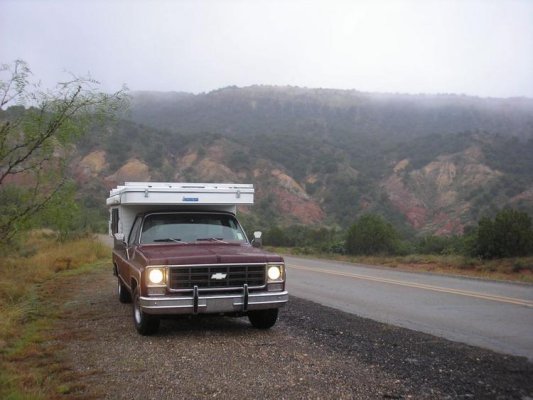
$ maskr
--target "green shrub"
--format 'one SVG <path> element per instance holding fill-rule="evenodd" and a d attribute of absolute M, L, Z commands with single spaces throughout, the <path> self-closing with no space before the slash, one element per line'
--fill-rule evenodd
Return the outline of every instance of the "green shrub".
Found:
<path fill-rule="evenodd" d="M 532 222 L 530 216 L 526 213 L 510 209 L 506 209 L 499 212 L 493 220 L 486 217 L 482 218 L 479 222 L 474 244 L 473 249 L 474 254 L 480 257 L 489 259 L 496 258 L 525 256 L 533 253 L 533 235 Z"/>
<path fill-rule="evenodd" d="M 346 249 L 349 254 L 360 255 L 395 254 L 399 251 L 401 246 L 398 235 L 393 226 L 378 215 L 372 214 L 365 214 L 359 218 L 357 222 L 349 229 L 346 241 Z"/>

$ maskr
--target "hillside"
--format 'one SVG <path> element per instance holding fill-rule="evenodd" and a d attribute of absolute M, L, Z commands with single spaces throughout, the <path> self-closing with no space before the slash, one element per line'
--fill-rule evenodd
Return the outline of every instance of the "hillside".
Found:
<path fill-rule="evenodd" d="M 97 205 L 106 195 L 106 190 L 123 181 L 140 180 L 251 182 L 257 187 L 256 205 L 244 212 L 253 225 L 263 229 L 271 225 L 305 224 L 347 227 L 363 212 L 376 212 L 382 214 L 405 234 L 434 233 L 441 235 L 461 233 L 481 216 L 506 206 L 521 208 L 533 213 L 533 122 L 532 101 L 524 99 L 488 100 L 448 96 L 398 96 L 371 95 L 342 91 L 252 87 L 243 89 L 226 89 L 203 95 L 144 93 L 134 95 L 130 118 L 144 123 L 120 121 L 105 132 L 95 131 L 78 144 L 78 153 L 73 169 L 89 206 Z M 354 120 L 354 104 L 356 100 L 362 102 L 357 115 Z M 346 130 L 351 117 L 351 131 Z"/>
<path fill-rule="evenodd" d="M 455 95 L 413 95 L 364 93 L 352 90 L 312 89 L 295 87 L 251 86 L 243 88 L 231 87 L 197 95 L 182 93 L 133 92 L 131 120 L 152 127 L 185 133 L 209 132 L 242 137 L 257 134 L 278 134 L 321 137 L 342 138 L 361 136 L 402 140 L 436 134 L 445 134 L 469 131 L 479 131 L 523 138 L 533 137 L 533 100 L 522 98 L 500 99 L 488 99 Z"/>

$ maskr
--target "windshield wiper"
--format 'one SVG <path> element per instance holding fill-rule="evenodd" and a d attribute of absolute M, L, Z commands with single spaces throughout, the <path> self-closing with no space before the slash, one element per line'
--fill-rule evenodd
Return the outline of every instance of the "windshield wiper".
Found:
<path fill-rule="evenodd" d="M 183 244 L 187 244 L 188 243 L 181 240 L 182 239 L 167 238 L 164 238 L 160 239 L 156 239 L 152 242 L 171 242 Z"/>
<path fill-rule="evenodd" d="M 221 238 L 217 238 L 211 237 L 213 238 L 198 238 L 195 240 L 200 241 L 213 241 L 221 243 L 227 244 L 229 243 L 225 241 Z"/>

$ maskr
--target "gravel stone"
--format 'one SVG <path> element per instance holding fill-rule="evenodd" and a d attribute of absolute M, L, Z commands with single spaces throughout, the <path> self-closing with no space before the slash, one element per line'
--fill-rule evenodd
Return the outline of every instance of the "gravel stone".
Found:
<path fill-rule="evenodd" d="M 60 323 L 63 350 L 60 356 L 73 372 L 72 391 L 64 398 L 141 399 L 231 399 L 235 398 L 278 399 L 524 399 L 533 397 L 533 365 L 524 358 L 508 356 L 369 320 L 293 297 L 282 311 L 277 324 L 267 331 L 253 329 L 246 318 L 208 317 L 187 317 L 163 320 L 159 332 L 155 336 L 145 337 L 138 335 L 133 327 L 131 305 L 119 303 L 116 291 L 116 279 L 109 273 L 97 272 L 78 278 L 79 290 L 64 306 L 65 314 Z"/>

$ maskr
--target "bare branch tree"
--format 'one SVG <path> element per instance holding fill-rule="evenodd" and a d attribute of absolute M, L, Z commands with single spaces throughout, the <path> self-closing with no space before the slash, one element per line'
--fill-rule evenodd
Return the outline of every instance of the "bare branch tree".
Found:
<path fill-rule="evenodd" d="M 0 71 L 0 241 L 11 238 L 25 221 L 43 209 L 54 197 L 59 195 L 66 179 L 65 171 L 69 145 L 83 134 L 89 125 L 97 120 L 107 119 L 126 106 L 128 100 L 125 89 L 109 94 L 98 91 L 99 83 L 90 77 L 78 77 L 73 75 L 68 81 L 58 83 L 53 90 L 42 90 L 39 85 L 30 83 L 31 70 L 23 60 L 17 60 L 11 65 L 1 65 Z"/>

